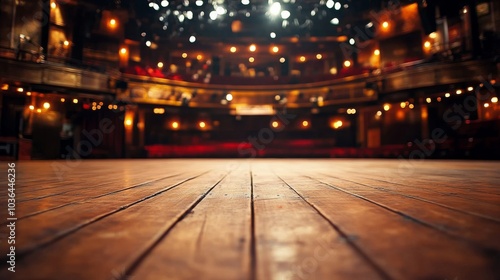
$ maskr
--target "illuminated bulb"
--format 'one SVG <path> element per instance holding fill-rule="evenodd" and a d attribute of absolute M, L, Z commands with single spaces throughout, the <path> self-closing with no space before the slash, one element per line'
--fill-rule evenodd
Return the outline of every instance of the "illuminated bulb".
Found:
<path fill-rule="evenodd" d="M 32 105 L 30 105 L 29 108 L 30 110 L 34 110 L 34 106 Z"/>
<path fill-rule="evenodd" d="M 43 111 L 41 109 L 37 109 L 37 112 L 40 113 Z"/>
<path fill-rule="evenodd" d="M 269 9 L 270 13 L 275 16 L 279 14 L 281 10 L 281 4 L 279 2 L 275 2 L 273 3 L 272 3 Z"/>
<path fill-rule="evenodd" d="M 332 123 L 332 127 L 335 129 L 338 129 L 343 126 L 343 122 L 341 120 L 337 120 L 339 121 L 336 121 Z"/>
<path fill-rule="evenodd" d="M 307 121 L 303 121 L 302 124 L 303 127 L 308 127 L 309 126 L 309 122 Z"/>
<path fill-rule="evenodd" d="M 341 5 L 340 2 L 336 2 L 334 6 L 335 10 L 340 10 L 341 9 Z M 344 7 L 347 8 L 348 8 L 348 6 L 346 3 Z"/>
<path fill-rule="evenodd" d="M 332 18 L 330 22 L 330 23 L 334 25 L 338 25 L 339 23 L 339 19 L 337 18 Z"/>
<path fill-rule="evenodd" d="M 344 66 L 348 68 L 349 67 L 351 66 L 351 62 L 348 60 L 347 59 L 344 63 Z"/>
<path fill-rule="evenodd" d="M 109 21 L 109 25 L 112 27 L 115 27 L 117 23 L 116 19 L 112 19 Z"/>
<path fill-rule="evenodd" d="M 23 91 L 24 93 L 24 89 L 22 88 L 18 88 L 17 91 L 18 92 L 22 93 Z"/>
<path fill-rule="evenodd" d="M 226 98 L 227 101 L 231 102 L 233 99 L 233 95 L 229 93 L 228 93 L 225 98 Z"/>
<path fill-rule="evenodd" d="M 250 63 L 252 63 L 256 60 L 252 57 L 250 57 L 249 60 Z"/>
<path fill-rule="evenodd" d="M 380 54 L 380 50 L 376 49 L 374 52 L 374 55 L 379 56 Z"/>
<path fill-rule="evenodd" d="M 279 123 L 277 121 L 273 121 L 271 125 L 272 125 L 273 128 L 278 128 L 279 127 Z"/>
<path fill-rule="evenodd" d="M 163 68 L 164 67 L 164 63 L 162 62 L 158 62 L 157 66 L 159 67 L 157 68 Z"/>
<path fill-rule="evenodd" d="M 305 62 L 306 60 L 305 56 L 301 56 L 299 59 L 301 62 Z"/>
<path fill-rule="evenodd" d="M 466 89 L 470 92 L 474 90 L 475 89 L 471 86 Z"/>
<path fill-rule="evenodd" d="M 401 101 L 400 106 L 402 109 L 406 108 L 406 102 L 402 102 Z"/>
<path fill-rule="evenodd" d="M 431 98 L 426 98 L 426 102 L 429 103 L 433 102 L 432 101 Z"/>
<path fill-rule="evenodd" d="M 199 127 L 201 128 L 205 128 L 206 127 L 206 123 L 202 121 L 200 122 L 199 123 Z"/>
<path fill-rule="evenodd" d="M 182 53 L 182 58 L 187 58 L 188 54 L 187 56 L 187 53 Z"/>
<path fill-rule="evenodd" d="M 283 57 L 282 57 L 279 59 L 280 63 L 283 63 L 287 60 Z"/>
<path fill-rule="evenodd" d="M 378 117 L 382 116 L 383 112 L 382 114 L 382 111 L 377 111 L 376 116 L 380 116 Z"/>
<path fill-rule="evenodd" d="M 484 107 L 487 108 L 490 106 L 489 103 L 484 103 Z"/>
<path fill-rule="evenodd" d="M 145 43 L 147 47 L 151 47 L 152 43 L 151 41 L 146 41 L 146 43 Z"/>
<path fill-rule="evenodd" d="M 27 96 L 31 96 L 33 94 L 31 92 L 27 92 L 26 94 Z"/>
<path fill-rule="evenodd" d="M 130 119 L 126 119 L 124 124 L 127 126 L 131 126 L 132 124 L 132 120 Z"/>
<path fill-rule="evenodd" d="M 462 89 L 461 91 L 460 89 L 456 91 L 457 96 L 458 95 L 462 94 Z"/>
<path fill-rule="evenodd" d="M 449 93 L 445 93 L 445 97 L 448 98 L 452 95 Z"/>
<path fill-rule="evenodd" d="M 200 54 L 199 55 L 198 54 L 196 58 L 198 59 L 196 60 L 201 60 L 203 58 L 201 54 Z"/>
<path fill-rule="evenodd" d="M 45 109 L 49 109 L 51 105 L 49 104 L 51 103 L 46 102 L 43 104 L 43 108 Z"/>
<path fill-rule="evenodd" d="M 55 2 L 51 2 L 50 6 L 51 6 L 52 9 L 56 9 L 57 8 L 57 4 Z"/>
<path fill-rule="evenodd" d="M 123 55 L 127 53 L 127 49 L 125 48 L 121 48 L 120 51 L 121 54 Z"/>
<path fill-rule="evenodd" d="M 189 41 L 190 43 L 194 43 L 196 41 L 196 37 L 192 35 L 192 36 L 189 37 Z"/>
<path fill-rule="evenodd" d="M 230 51 L 231 53 L 235 53 L 237 51 L 236 47 L 232 46 L 230 49 Z"/>
<path fill-rule="evenodd" d="M 67 47 L 67 45 L 68 47 L 70 43 L 69 42 L 69 41 L 65 40 L 63 43 L 63 45 Z"/>
<path fill-rule="evenodd" d="M 60 100 L 61 102 L 65 102 L 65 98 L 61 98 Z"/>
<path fill-rule="evenodd" d="M 431 43 L 429 41 L 425 41 L 424 46 L 427 50 L 428 49 L 431 47 Z"/>
<path fill-rule="evenodd" d="M 383 108 L 385 112 L 386 111 L 389 111 L 391 107 L 390 104 L 384 104 Z"/>
<path fill-rule="evenodd" d="M 73 103 L 76 104 L 79 102 L 78 99 L 73 99 Z"/>
<path fill-rule="evenodd" d="M 386 21 L 385 20 L 382 24 L 382 26 L 385 30 L 386 29 L 389 27 L 389 23 Z"/>
<path fill-rule="evenodd" d="M 285 20 L 289 18 L 291 14 L 290 13 L 288 10 L 283 10 L 281 13 L 282 20 L 283 19 Z"/>
<path fill-rule="evenodd" d="M 316 57 L 318 60 L 322 59 L 322 55 L 321 54 L 317 54 Z"/>
<path fill-rule="evenodd" d="M 409 108 L 411 109 L 414 109 L 414 104 L 409 104 Z"/>
<path fill-rule="evenodd" d="M 177 121 L 173 121 L 175 122 L 172 122 L 171 126 L 174 130 L 175 129 L 179 128 L 179 123 Z"/>
<path fill-rule="evenodd" d="M 250 3 L 250 1 L 248 0 L 241 0 L 241 3 L 244 5 L 249 5 Z"/>
<path fill-rule="evenodd" d="M 497 103 L 498 101 L 498 97 L 492 97 L 491 100 L 492 103 Z"/>
<path fill-rule="evenodd" d="M 275 37 L 276 39 L 276 33 L 275 32 L 271 32 L 270 35 L 270 37 L 274 39 Z"/>
<path fill-rule="evenodd" d="M 429 34 L 429 38 L 434 39 L 438 38 L 437 37 L 437 33 L 435 32 L 433 32 Z"/>
<path fill-rule="evenodd" d="M 249 49 L 251 52 L 255 52 L 256 50 L 256 45 L 252 44 L 253 45 L 250 45 Z"/>
<path fill-rule="evenodd" d="M 276 46 L 275 45 L 272 49 L 272 52 L 277 53 L 279 50 L 280 49 Z"/>

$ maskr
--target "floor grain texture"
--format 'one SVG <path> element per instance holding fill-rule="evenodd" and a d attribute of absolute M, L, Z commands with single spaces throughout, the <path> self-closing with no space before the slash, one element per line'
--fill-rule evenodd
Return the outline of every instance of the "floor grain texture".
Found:
<path fill-rule="evenodd" d="M 500 279 L 500 163 L 492 161 L 431 161 L 319 159 L 256 159 L 252 160 L 216 159 L 161 159 L 155 160 L 94 160 L 73 162 L 47 161 L 16 162 L 16 254 L 15 273 L 8 271 L 9 234 L 7 216 L 7 163 L 1 163 L 0 216 L 0 279 L 241 279 L 255 280 L 279 279 Z"/>

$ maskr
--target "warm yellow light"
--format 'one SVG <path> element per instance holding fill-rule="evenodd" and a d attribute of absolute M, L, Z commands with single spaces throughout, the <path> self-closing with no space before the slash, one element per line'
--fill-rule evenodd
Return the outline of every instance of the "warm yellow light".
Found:
<path fill-rule="evenodd" d="M 429 41 L 425 41 L 424 46 L 427 50 L 428 49 L 431 47 L 431 43 Z"/>
<path fill-rule="evenodd" d="M 124 47 L 120 49 L 120 53 L 123 55 L 125 55 L 127 52 L 127 48 Z"/>
<path fill-rule="evenodd" d="M 277 53 L 279 50 L 280 49 L 276 46 L 275 45 L 272 49 L 272 52 Z"/>
<path fill-rule="evenodd" d="M 414 109 L 414 104 L 409 104 L 409 108 L 411 109 Z"/>
<path fill-rule="evenodd" d="M 279 122 L 277 121 L 273 121 L 271 125 L 272 125 L 273 128 L 278 128 L 279 126 Z"/>
<path fill-rule="evenodd" d="M 237 50 L 237 48 L 233 46 L 230 48 L 230 51 L 231 53 L 235 53 Z"/>
<path fill-rule="evenodd" d="M 132 119 L 126 119 L 124 123 L 126 126 L 131 126 L 133 123 Z"/>
<path fill-rule="evenodd" d="M 445 97 L 448 98 L 452 95 L 449 93 L 445 93 Z"/>
<path fill-rule="evenodd" d="M 343 122 L 340 120 L 338 120 L 331 123 L 332 128 L 337 129 L 341 128 L 343 126 Z"/>
<path fill-rule="evenodd" d="M 26 94 L 27 96 L 31 96 L 32 94 L 29 90 Z"/>
<path fill-rule="evenodd" d="M 256 46 L 257 45 L 254 44 L 250 45 L 249 49 L 251 52 L 255 52 L 256 50 Z"/>
<path fill-rule="evenodd" d="M 163 108 L 154 108 L 153 110 L 154 114 L 163 114 L 165 113 L 165 109 Z"/>
<path fill-rule="evenodd" d="M 55 2 L 51 2 L 50 6 L 51 6 L 52 9 L 56 9 L 57 8 L 57 4 Z"/>
<path fill-rule="evenodd" d="M 51 103 L 46 102 L 43 104 L 43 108 L 45 109 L 49 109 L 51 105 L 49 104 Z"/>
<path fill-rule="evenodd" d="M 318 60 L 322 59 L 322 55 L 321 54 L 317 54 L 316 57 Z"/>
<path fill-rule="evenodd" d="M 437 33 L 435 32 L 433 32 L 429 34 L 429 38 L 434 39 L 438 38 L 437 37 Z"/>
<path fill-rule="evenodd" d="M 2 84 L 2 85 L 1 89 L 4 90 L 8 90 L 9 88 L 9 84 Z"/>
<path fill-rule="evenodd" d="M 206 123 L 202 121 L 199 122 L 199 127 L 201 128 L 205 128 L 206 127 Z"/>
<path fill-rule="evenodd" d="M 484 103 L 484 107 L 487 108 L 491 105 L 488 103 Z"/>
<path fill-rule="evenodd" d="M 196 58 L 198 59 L 196 60 L 200 60 L 204 57 L 200 54 L 199 55 L 198 54 Z"/>
<path fill-rule="evenodd" d="M 114 19 L 110 19 L 109 22 L 109 26 L 114 28 L 114 26 L 115 28 L 117 24 L 117 20 L 113 18 Z"/>
<path fill-rule="evenodd" d="M 305 62 L 306 60 L 305 56 L 300 56 L 299 60 L 302 62 Z"/>
<path fill-rule="evenodd" d="M 158 62 L 157 67 L 160 68 L 160 69 L 164 67 L 164 63 L 162 62 Z"/>
<path fill-rule="evenodd" d="M 63 45 L 67 47 L 67 45 L 68 47 L 70 43 L 69 42 L 69 41 L 65 40 L 63 43 Z"/>
<path fill-rule="evenodd" d="M 30 110 L 34 110 L 35 107 L 32 105 L 30 105 L 29 108 Z"/>
<path fill-rule="evenodd" d="M 303 121 L 302 124 L 303 127 L 308 127 L 309 126 L 309 122 L 307 121 Z"/>
<path fill-rule="evenodd" d="M 347 68 L 351 66 L 351 62 L 349 60 L 345 60 L 347 61 L 344 61 L 344 66 Z"/>
<path fill-rule="evenodd" d="M 376 116 L 380 117 L 380 115 L 381 117 L 383 113 L 381 112 L 383 111 L 377 111 Z"/>
<path fill-rule="evenodd" d="M 375 50 L 374 51 L 374 55 L 379 56 L 380 55 L 380 51 L 381 50 L 377 49 Z"/>
<path fill-rule="evenodd" d="M 61 102 L 65 102 L 65 98 L 61 98 L 60 100 Z"/>
<path fill-rule="evenodd" d="M 471 86 L 466 89 L 470 92 L 474 90 L 475 89 Z"/>
<path fill-rule="evenodd" d="M 279 59 L 280 63 L 283 63 L 287 60 L 283 57 L 282 57 Z"/>
<path fill-rule="evenodd" d="M 389 111 L 391 107 L 390 104 L 384 104 L 383 108 L 385 112 L 386 111 Z"/>
<path fill-rule="evenodd" d="M 492 103 L 498 103 L 498 97 L 492 97 L 491 100 Z"/>
<path fill-rule="evenodd" d="M 401 101 L 400 106 L 402 109 L 406 108 L 406 102 L 402 102 Z"/>
<path fill-rule="evenodd" d="M 79 102 L 78 99 L 73 99 L 73 103 L 76 104 Z"/>
<path fill-rule="evenodd" d="M 256 60 L 252 57 L 250 57 L 249 60 L 250 63 L 252 63 Z"/>
<path fill-rule="evenodd" d="M 432 101 L 432 99 L 430 98 L 426 98 L 426 102 L 429 103 L 433 102 Z"/>
<path fill-rule="evenodd" d="M 389 27 L 389 23 L 386 21 L 385 20 L 382 24 L 382 26 L 385 30 L 386 29 Z"/>
<path fill-rule="evenodd" d="M 462 90 L 458 89 L 456 92 L 457 96 L 458 95 L 462 94 Z"/>
<path fill-rule="evenodd" d="M 41 109 L 37 109 L 37 113 L 41 113 L 43 111 Z"/>
<path fill-rule="evenodd" d="M 22 93 L 23 91 L 24 93 L 24 89 L 22 88 L 18 88 L 17 91 L 18 92 Z"/>
<path fill-rule="evenodd" d="M 179 123 L 176 121 L 175 121 L 171 123 L 171 127 L 174 129 L 178 129 L 179 127 Z"/>
<path fill-rule="evenodd" d="M 187 58 L 188 54 L 187 56 L 187 53 L 182 53 L 182 58 Z"/>

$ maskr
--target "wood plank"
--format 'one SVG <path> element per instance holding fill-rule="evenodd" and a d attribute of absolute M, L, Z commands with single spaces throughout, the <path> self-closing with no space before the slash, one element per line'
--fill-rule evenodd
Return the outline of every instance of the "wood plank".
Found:
<path fill-rule="evenodd" d="M 135 262 L 169 227 L 188 213 L 190 208 L 196 200 L 215 184 L 224 177 L 225 171 L 215 171 L 209 174 L 190 180 L 167 192 L 163 192 L 123 209 L 85 226 L 66 236 L 21 257 L 18 263 L 19 270 L 15 275 L 20 279 L 76 279 L 119 279 L 124 277 L 124 272 L 130 264 Z M 111 208 L 126 202 L 119 198 L 117 203 L 113 203 L 114 199 L 108 199 L 94 204 L 99 205 L 111 204 Z M 80 208 L 73 212 L 72 219 L 78 222 L 84 221 L 84 217 L 78 212 L 84 210 Z M 47 226 L 36 224 L 39 230 L 48 231 Z M 95 215 L 109 210 L 99 207 L 99 212 L 89 212 Z M 50 230 L 66 229 L 66 225 L 60 225 Z M 142 198 L 137 194 L 129 194 L 135 200 Z M 27 242 L 26 237 L 20 236 L 19 243 Z M 0 272 L 0 277 L 8 276 L 4 270 Z"/>
<path fill-rule="evenodd" d="M 169 275 L 168 279 L 198 279 L 201 275 L 203 279 L 252 279 L 251 253 L 252 239 L 251 212 L 251 195 L 250 172 L 249 166 L 245 164 L 230 174 L 219 184 L 186 216 L 175 225 L 134 270 L 131 276 L 134 279 L 158 279 L 158 275 Z"/>
<path fill-rule="evenodd" d="M 19 255 L 35 250 L 39 247 L 52 242 L 85 226 L 112 214 L 119 212 L 128 207 L 154 196 L 159 193 L 165 192 L 185 182 L 200 176 L 205 172 L 200 173 L 195 173 L 190 176 L 180 179 L 171 178 L 153 183 L 140 188 L 136 188 L 117 193 L 111 196 L 105 196 L 87 200 L 80 201 L 57 209 L 53 211 L 45 212 L 39 215 L 32 216 L 18 221 L 17 226 L 19 244 L 17 251 Z M 0 249 L 6 250 L 7 243 L 0 244 Z M 35 231 L 31 230 L 34 224 L 38 229 Z"/>
<path fill-rule="evenodd" d="M 364 257 L 356 248 L 351 246 L 349 239 L 340 233 L 325 219 L 279 179 L 268 171 L 265 166 L 252 167 L 253 173 L 255 220 L 256 261 L 257 279 L 386 279 L 384 272 L 373 266 L 372 260 Z"/>
<path fill-rule="evenodd" d="M 356 196 L 338 190 L 330 186 L 305 177 L 299 177 L 296 172 L 292 173 L 280 169 L 276 169 L 277 174 L 331 221 L 350 235 L 356 244 L 394 279 L 495 279 L 495 275 L 499 275 L 497 261 L 485 252 L 471 245 L 449 237 L 440 232 L 408 219 L 402 216 Z"/>

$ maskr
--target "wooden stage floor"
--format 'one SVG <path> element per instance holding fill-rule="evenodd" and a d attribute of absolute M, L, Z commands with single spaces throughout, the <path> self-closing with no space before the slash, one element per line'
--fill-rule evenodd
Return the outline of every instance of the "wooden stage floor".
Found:
<path fill-rule="evenodd" d="M 7 256 L 9 252 L 7 218 L 7 163 L 2 163 L 0 198 L 2 202 L 0 238 L 1 266 L 0 279 L 259 279 L 450 279 L 500 279 L 500 163 L 479 161 L 433 161 L 318 159 L 262 159 L 256 160 L 174 159 L 170 160 L 111 160 L 74 162 L 52 161 L 17 162 L 16 172 L 15 273 L 8 271 Z"/>

